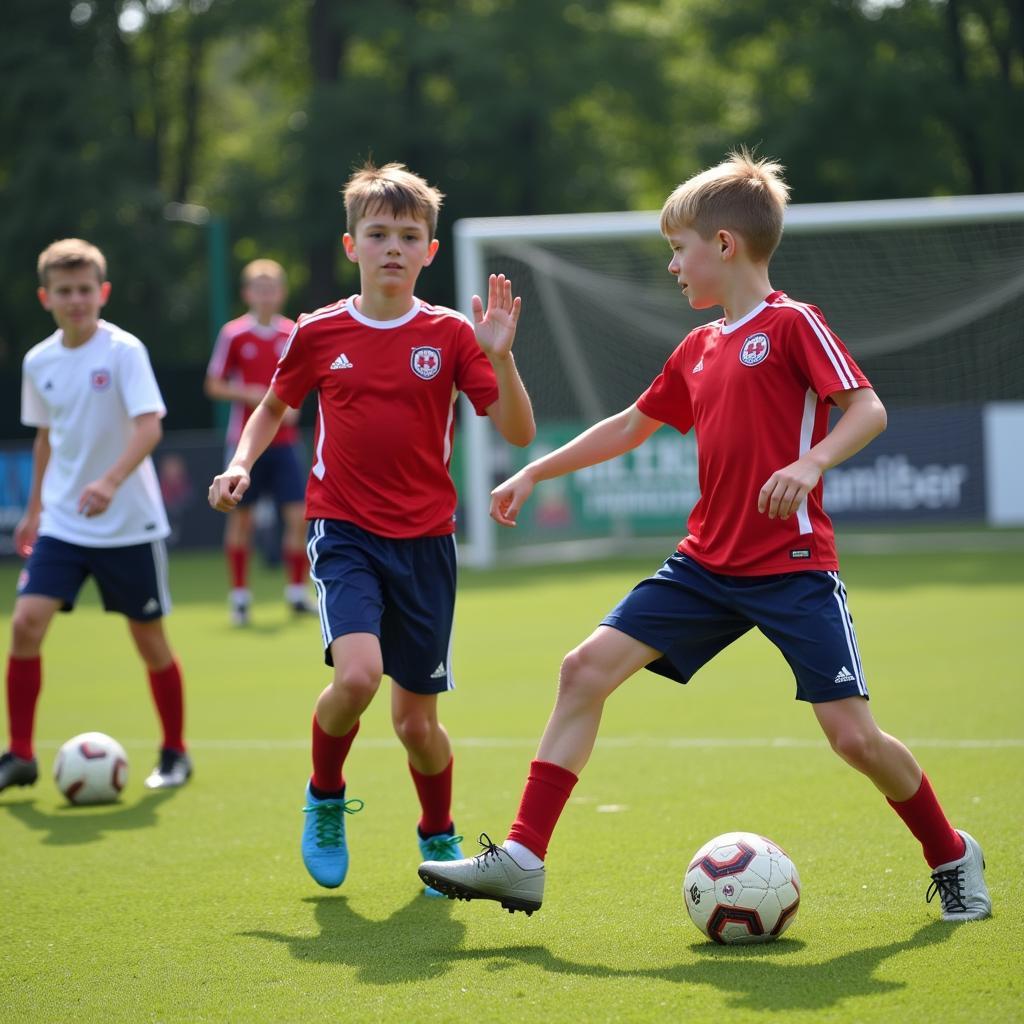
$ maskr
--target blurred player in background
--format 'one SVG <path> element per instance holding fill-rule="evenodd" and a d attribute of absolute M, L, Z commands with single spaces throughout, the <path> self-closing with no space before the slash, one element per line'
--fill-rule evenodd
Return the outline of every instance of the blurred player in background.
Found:
<path fill-rule="evenodd" d="M 269 446 L 253 468 L 250 486 L 241 503 L 227 515 L 224 546 L 231 586 L 229 601 L 232 624 L 248 626 L 252 599 L 249 587 L 249 563 L 253 534 L 253 507 L 264 493 L 272 498 L 283 523 L 282 560 L 286 575 L 285 600 L 290 608 L 302 614 L 316 611 L 308 591 L 309 565 L 305 550 L 304 476 L 298 451 L 298 410 L 288 410 Z M 280 314 L 288 292 L 284 269 L 275 260 L 259 259 L 248 264 L 242 271 L 242 296 L 249 311 L 225 325 L 220 332 L 207 371 L 204 390 L 210 398 L 232 402 L 226 440 L 228 462 L 234 452 L 246 422 L 265 394 L 294 323 Z"/>
<path fill-rule="evenodd" d="M 310 561 L 318 598 L 324 657 L 334 676 L 317 701 L 312 726 L 312 775 L 307 786 L 301 851 L 307 871 L 324 888 L 340 886 L 349 868 L 344 816 L 362 808 L 362 801 L 347 798 L 343 768 L 361 721 L 385 674 L 391 677 L 391 722 L 404 747 L 422 811 L 417 830 L 420 851 L 436 860 L 462 856 L 451 815 L 453 759 L 449 737 L 438 719 L 437 696 L 454 688 L 451 651 L 457 573 L 453 529 L 457 494 L 449 472 L 457 392 L 466 393 L 479 416 L 487 414 L 505 439 L 522 447 L 535 436 L 534 415 L 511 354 L 520 307 L 504 277 L 491 276 L 486 312 L 479 297 L 473 300 L 474 325 L 459 313 L 423 302 L 413 294 L 419 273 L 434 260 L 441 193 L 400 164 L 368 165 L 353 175 L 344 190 L 348 230 L 343 239 L 346 256 L 359 266 L 361 293 L 300 317 L 267 393 L 246 426 L 232 462 L 210 487 L 211 507 L 232 511 L 247 492 L 252 468 L 274 436 L 283 417 L 314 389 L 319 393 L 315 459 L 307 490 Z"/>
<path fill-rule="evenodd" d="M 41 687 L 41 647 L 56 611 L 71 611 L 87 577 L 95 577 L 105 609 L 125 615 L 133 641 L 145 665 L 163 734 L 157 765 L 144 782 L 149 789 L 183 786 L 193 772 L 183 737 L 184 709 L 182 674 L 164 633 L 162 618 L 171 609 L 165 542 L 170 530 L 150 454 L 162 436 L 161 418 L 167 413 L 144 346 L 138 339 L 99 317 L 110 293 L 104 255 L 94 246 L 77 238 L 54 242 L 38 257 L 39 300 L 54 317 L 58 330 L 26 353 L 23 366 L 21 422 L 36 429 L 31 490 L 27 509 L 14 531 L 15 548 L 28 561 L 19 579 L 7 669 L 7 702 L 10 748 L 0 756 L 0 787 L 33 785 L 39 774 L 33 747 L 34 718 Z"/>

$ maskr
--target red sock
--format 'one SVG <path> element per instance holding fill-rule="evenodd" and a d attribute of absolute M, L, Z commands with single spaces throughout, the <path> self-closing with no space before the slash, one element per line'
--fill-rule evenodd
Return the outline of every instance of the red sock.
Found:
<path fill-rule="evenodd" d="M 185 752 L 185 743 L 183 737 L 184 711 L 183 685 L 180 668 L 176 661 L 172 661 L 167 667 L 158 671 L 148 670 L 150 688 L 163 731 L 162 747 L 180 752 Z"/>
<path fill-rule="evenodd" d="M 922 774 L 922 781 L 916 793 L 910 799 L 900 802 L 887 800 L 921 844 L 926 862 L 932 867 L 958 860 L 964 855 L 965 842 L 949 823 L 939 804 L 926 775 Z"/>
<path fill-rule="evenodd" d="M 312 750 L 313 772 L 311 779 L 312 785 L 321 791 L 331 793 L 340 792 L 344 787 L 343 764 L 359 729 L 358 721 L 346 735 L 339 737 L 332 736 L 323 730 L 314 714 L 312 730 Z"/>
<path fill-rule="evenodd" d="M 308 579 L 309 565 L 305 550 L 301 549 L 296 551 L 287 550 L 283 552 L 288 582 L 293 585 L 305 583 Z"/>
<path fill-rule="evenodd" d="M 35 712 L 41 688 L 41 658 L 37 656 L 32 658 L 16 658 L 9 655 L 6 682 L 7 702 L 10 745 L 10 752 L 16 756 L 27 760 L 33 757 L 33 737 Z"/>
<path fill-rule="evenodd" d="M 574 786 L 578 780 L 577 776 L 567 769 L 553 763 L 535 760 L 531 764 L 527 783 L 524 790 L 516 819 L 511 828 L 507 838 L 520 843 L 543 860 L 554 829 Z"/>
<path fill-rule="evenodd" d="M 229 569 L 229 574 L 233 588 L 238 589 L 247 588 L 249 551 L 247 547 L 226 546 L 225 551 Z"/>
<path fill-rule="evenodd" d="M 444 834 L 450 830 L 453 824 L 451 813 L 451 804 L 453 761 L 453 757 L 440 773 L 429 775 L 421 774 L 410 762 L 409 770 L 413 779 L 422 810 L 422 814 L 418 827 L 422 837 Z"/>

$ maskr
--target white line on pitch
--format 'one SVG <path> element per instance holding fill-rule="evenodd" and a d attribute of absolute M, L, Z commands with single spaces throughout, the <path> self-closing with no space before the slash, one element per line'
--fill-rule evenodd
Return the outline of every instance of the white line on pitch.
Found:
<path fill-rule="evenodd" d="M 738 738 L 692 737 L 604 737 L 597 740 L 597 747 L 623 749 L 651 748 L 656 749 L 822 748 L 826 746 L 824 739 L 784 737 Z M 189 740 L 189 748 L 199 750 L 286 750 L 309 749 L 308 738 L 281 739 L 232 738 L 200 739 Z M 1024 738 L 918 738 L 905 741 L 910 748 L 921 748 L 965 750 L 1024 749 Z M 501 737 L 455 737 L 452 742 L 456 746 L 489 749 L 535 749 L 539 738 Z M 399 744 L 396 738 L 367 738 L 357 739 L 357 747 L 373 749 L 396 748 Z M 130 748 L 151 748 L 155 741 L 143 739 L 121 740 L 123 746 Z M 45 749 L 58 749 L 62 741 L 46 740 L 36 744 Z"/>

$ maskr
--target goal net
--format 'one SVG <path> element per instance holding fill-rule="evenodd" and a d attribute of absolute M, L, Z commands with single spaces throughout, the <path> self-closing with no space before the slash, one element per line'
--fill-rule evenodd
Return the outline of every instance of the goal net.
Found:
<path fill-rule="evenodd" d="M 837 522 L 891 529 L 900 525 L 1024 524 L 1024 194 L 792 206 L 788 212 L 783 240 L 772 262 L 772 285 L 820 308 L 872 381 L 889 411 L 889 430 L 863 452 L 826 475 L 825 507 Z M 486 420 L 463 414 L 459 462 L 463 561 L 481 567 L 505 560 L 564 559 L 636 550 L 639 541 L 669 545 L 685 532 L 685 520 L 698 495 L 695 441 L 665 426 L 634 453 L 539 486 L 512 531 L 498 527 L 488 517 L 489 491 L 496 481 L 636 400 L 689 329 L 716 317 L 716 310 L 692 312 L 666 268 L 670 255 L 653 212 L 462 220 L 454 227 L 460 307 L 469 310 L 471 294 L 485 294 L 487 274 L 504 272 L 525 300 L 514 352 L 537 415 L 538 439 L 522 452 L 503 443 Z"/>

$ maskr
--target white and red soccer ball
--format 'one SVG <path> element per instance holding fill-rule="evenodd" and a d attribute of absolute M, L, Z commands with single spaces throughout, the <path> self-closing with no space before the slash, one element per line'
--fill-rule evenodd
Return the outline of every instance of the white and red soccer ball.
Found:
<path fill-rule="evenodd" d="M 77 805 L 109 803 L 116 800 L 127 782 L 128 762 L 124 748 L 110 736 L 99 732 L 85 732 L 70 739 L 59 749 L 54 766 L 54 776 L 57 787 L 70 803 Z"/>
<path fill-rule="evenodd" d="M 683 882 L 683 897 L 690 919 L 708 937 L 721 944 L 756 943 L 770 941 L 781 935 L 795 918 L 800 903 L 800 879 L 795 865 L 779 846 L 767 838 L 749 832 L 730 832 L 716 837 L 703 845 L 692 857 Z"/>

